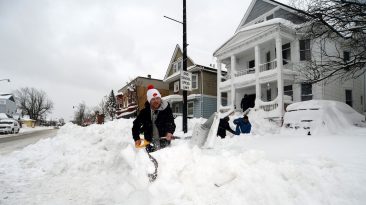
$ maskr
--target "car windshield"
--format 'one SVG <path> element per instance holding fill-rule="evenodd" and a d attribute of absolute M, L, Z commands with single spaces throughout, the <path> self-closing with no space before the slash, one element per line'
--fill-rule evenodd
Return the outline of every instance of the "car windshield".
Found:
<path fill-rule="evenodd" d="M 0 124 L 12 124 L 12 122 L 0 122 Z"/>

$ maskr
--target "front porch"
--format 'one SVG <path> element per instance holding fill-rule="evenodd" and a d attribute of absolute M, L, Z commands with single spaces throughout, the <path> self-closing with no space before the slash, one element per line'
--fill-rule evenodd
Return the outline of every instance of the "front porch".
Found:
<path fill-rule="evenodd" d="M 231 109 L 240 108 L 241 100 L 245 94 L 255 97 L 254 108 L 264 110 L 274 117 L 282 117 L 284 113 L 284 109 L 286 105 L 292 102 L 292 96 L 288 96 L 285 90 L 289 90 L 295 80 L 297 73 L 293 63 L 299 61 L 299 44 L 294 31 L 281 25 L 270 25 L 266 31 L 259 27 L 257 32 L 253 37 L 242 40 L 239 37 L 249 31 L 244 31 L 238 33 L 213 55 L 217 56 L 218 78 L 218 105 L 217 110 L 227 109 L 229 106 Z M 227 103 L 223 105 L 221 95 L 227 96 Z M 221 74 L 222 69 L 227 71 L 227 75 L 223 76 Z M 253 28 L 250 32 L 255 33 Z"/>

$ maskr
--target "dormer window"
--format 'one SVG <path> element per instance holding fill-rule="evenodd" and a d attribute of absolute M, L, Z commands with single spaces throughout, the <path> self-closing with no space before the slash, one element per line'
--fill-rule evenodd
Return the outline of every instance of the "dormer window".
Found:
<path fill-rule="evenodd" d="M 181 58 L 179 59 L 175 62 L 173 64 L 173 73 L 175 73 L 182 70 L 183 64 L 183 62 Z"/>

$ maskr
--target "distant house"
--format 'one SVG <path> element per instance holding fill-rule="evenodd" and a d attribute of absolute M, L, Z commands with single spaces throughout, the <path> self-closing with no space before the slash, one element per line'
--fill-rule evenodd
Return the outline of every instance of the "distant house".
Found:
<path fill-rule="evenodd" d="M 0 113 L 4 113 L 10 116 L 14 116 L 12 115 L 16 114 L 16 105 L 14 97 L 12 94 L 0 94 Z"/>
<path fill-rule="evenodd" d="M 151 78 L 151 75 L 148 75 L 148 77 L 137 77 L 133 80 L 128 83 L 125 86 L 118 90 L 118 94 L 116 95 L 117 101 L 117 118 L 128 118 L 137 116 L 140 110 L 144 108 L 147 100 L 146 94 L 148 85 L 153 85 L 160 92 L 162 97 L 163 97 L 169 94 L 169 90 L 168 85 L 161 80 Z"/>
<path fill-rule="evenodd" d="M 188 56 L 187 63 L 187 71 L 192 72 L 192 90 L 187 92 L 187 113 L 188 117 L 193 117 L 198 118 L 200 117 L 207 118 L 211 115 L 216 111 L 217 96 L 217 70 L 213 68 L 197 64 Z M 170 104 L 172 108 L 174 115 L 177 116 L 182 115 L 183 105 L 183 101 L 182 96 L 183 92 L 180 88 L 180 72 L 183 68 L 183 63 L 182 58 L 183 54 L 181 49 L 179 45 L 176 45 L 174 52 L 172 56 L 169 64 L 163 81 L 169 84 L 169 96 L 164 97 Z"/>
<path fill-rule="evenodd" d="M 268 117 L 279 118 L 283 116 L 286 106 L 294 102 L 316 99 L 340 101 L 346 103 L 362 114 L 364 103 L 364 76 L 344 82 L 337 80 L 327 84 L 322 82 L 314 84 L 307 84 L 306 79 L 299 71 L 313 60 L 322 64 L 322 53 L 316 45 L 318 39 L 308 39 L 296 29 L 305 25 L 305 20 L 299 16 L 296 9 L 273 0 L 252 0 L 250 5 L 233 36 L 223 43 L 213 54 L 217 59 L 218 79 L 218 105 L 218 110 L 225 110 L 239 108 L 243 97 L 246 93 L 251 105 L 266 112 Z M 343 52 L 345 61 L 350 54 L 350 50 L 343 50 L 333 51 L 334 45 L 327 48 L 332 52 Z M 229 74 L 225 76 L 220 72 L 224 68 Z M 228 102 L 223 102 L 223 97 L 227 98 Z M 337 41 L 331 43 L 339 45 Z"/>

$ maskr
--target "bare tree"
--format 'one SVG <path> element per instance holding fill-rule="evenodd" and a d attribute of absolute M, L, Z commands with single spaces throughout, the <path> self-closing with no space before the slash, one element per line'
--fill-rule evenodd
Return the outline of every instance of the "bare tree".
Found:
<path fill-rule="evenodd" d="M 21 110 L 23 114 L 29 115 L 31 119 L 38 120 L 44 115 L 48 113 L 50 113 L 53 108 L 53 102 L 49 99 L 47 95 L 44 91 L 35 89 L 35 88 L 24 87 L 14 91 L 14 93 L 16 100 L 18 108 Z"/>
<path fill-rule="evenodd" d="M 319 49 L 320 58 L 312 58 L 301 71 L 305 76 L 309 83 L 315 83 L 323 80 L 332 79 L 340 79 L 345 80 L 357 78 L 365 73 L 366 59 L 366 4 L 360 0 L 293 0 L 292 5 L 302 5 L 302 7 L 297 7 L 299 12 L 308 22 L 305 27 L 300 29 L 306 39 L 313 39 L 314 44 L 313 47 Z"/>
<path fill-rule="evenodd" d="M 104 96 L 101 101 L 97 107 L 96 111 L 97 109 L 99 112 L 99 114 L 103 114 L 106 115 L 107 113 L 107 105 L 106 107 L 107 103 L 106 105 L 107 100 L 107 96 Z"/>
<path fill-rule="evenodd" d="M 79 106 L 75 106 L 73 107 L 77 109 L 76 110 L 74 114 L 74 123 L 81 126 L 83 122 L 86 117 L 87 113 L 86 115 L 86 107 L 85 102 L 83 102 L 78 105 Z"/>

